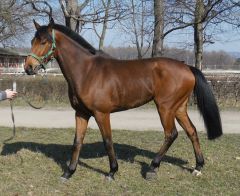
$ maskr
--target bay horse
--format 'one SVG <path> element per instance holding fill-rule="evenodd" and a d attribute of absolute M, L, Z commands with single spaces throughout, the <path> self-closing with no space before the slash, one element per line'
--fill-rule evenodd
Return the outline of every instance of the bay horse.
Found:
<path fill-rule="evenodd" d="M 165 154 L 178 135 L 174 120 L 176 119 L 185 131 L 192 143 L 194 149 L 196 160 L 195 174 L 199 174 L 204 164 L 204 159 L 200 147 L 198 136 L 196 130 L 187 113 L 187 104 L 192 91 L 196 97 L 198 108 L 202 114 L 207 133 L 209 139 L 214 139 L 222 135 L 222 128 L 219 110 L 212 92 L 204 76 L 201 71 L 194 67 L 189 66 L 179 61 L 167 58 L 155 58 L 139 60 L 119 60 L 100 54 L 77 34 L 71 30 L 64 26 L 57 24 L 51 19 L 50 23 L 45 26 L 41 26 L 34 21 L 36 32 L 32 42 L 31 52 L 28 56 L 24 67 L 27 74 L 30 75 L 36 74 L 41 67 L 44 67 L 49 60 L 54 57 L 57 61 L 69 87 L 69 97 L 71 105 L 75 111 L 76 127 L 76 131 L 74 140 L 71 160 L 67 170 L 63 173 L 62 178 L 69 179 L 75 171 L 79 160 L 79 154 L 83 144 L 84 137 L 86 133 L 89 118 L 93 116 L 98 124 L 109 159 L 110 171 L 108 175 L 109 179 L 114 179 L 114 175 L 118 170 L 118 165 L 113 147 L 112 134 L 110 122 L 110 114 L 116 112 L 138 107 L 152 100 L 155 102 L 164 130 L 165 138 L 162 146 L 151 163 L 148 174 L 155 175 L 162 159 Z"/>

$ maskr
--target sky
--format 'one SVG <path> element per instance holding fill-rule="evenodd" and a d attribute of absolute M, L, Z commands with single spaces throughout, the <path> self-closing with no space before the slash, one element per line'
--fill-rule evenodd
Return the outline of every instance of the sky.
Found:
<path fill-rule="evenodd" d="M 209 51 L 217 51 L 222 50 L 228 52 L 239 52 L 240 54 L 240 28 L 237 33 L 237 31 L 230 28 L 224 32 L 218 33 L 220 34 L 215 35 L 213 44 L 204 44 L 204 50 Z M 165 42 L 164 40 L 165 46 L 171 47 L 184 48 L 189 50 L 193 50 L 193 32 L 190 30 L 184 30 L 180 31 L 177 31 L 172 33 L 167 36 Z M 129 47 L 127 46 L 132 46 L 131 38 L 126 34 L 125 34 L 119 29 L 112 29 L 108 30 L 106 35 L 105 46 L 116 46 L 114 47 L 124 46 Z M 80 34 L 93 45 L 97 47 L 98 40 L 96 38 L 95 34 L 88 29 L 89 30 L 85 30 Z"/>
<path fill-rule="evenodd" d="M 208 51 L 217 51 L 222 50 L 228 52 L 240 52 L 240 31 L 238 32 L 232 30 L 228 30 L 230 31 L 223 32 L 216 35 L 215 36 L 213 40 L 214 43 L 212 44 L 207 44 L 209 43 L 204 44 L 204 49 Z M 182 37 L 180 33 L 176 32 L 176 33 L 171 34 L 168 38 L 166 42 L 167 44 L 179 47 L 181 47 L 181 45 L 184 45 L 184 42 L 190 43 L 191 46 L 193 42 L 193 33 L 186 35 L 183 31 L 182 35 Z M 178 44 L 177 41 L 177 40 L 181 40 L 183 43 Z M 192 48 L 194 47 L 190 47 L 188 48 Z"/>
<path fill-rule="evenodd" d="M 239 53 L 240 57 L 240 29 L 237 31 L 233 31 L 230 27 L 230 29 L 226 31 L 221 33 L 214 37 L 215 39 L 213 44 L 204 44 L 204 51 L 218 51 L 222 50 L 231 53 Z M 193 50 L 193 35 L 192 30 L 184 30 L 178 31 L 169 34 L 166 38 L 164 42 L 166 46 L 171 47 L 175 47 L 189 50 Z M 121 29 L 115 28 L 117 29 L 111 29 L 107 30 L 104 46 L 123 47 L 133 46 L 130 36 L 126 35 Z M 84 29 L 80 34 L 91 44 L 97 48 L 98 46 L 98 40 L 95 34 L 92 30 L 88 29 Z M 26 47 L 30 47 L 30 40 L 32 39 L 35 30 L 34 29 L 20 45 Z M 46 25 L 46 22 L 38 22 L 42 25 Z M 33 23 L 31 28 L 34 28 Z"/>
<path fill-rule="evenodd" d="M 211 51 L 217 51 L 222 50 L 228 52 L 240 52 L 240 27 L 238 31 L 239 32 L 233 31 L 231 27 L 225 26 L 225 32 L 220 33 L 215 36 L 214 44 L 204 44 L 204 50 Z M 173 32 L 166 37 L 165 41 L 165 46 L 171 47 L 184 48 L 189 50 L 193 50 L 193 34 L 192 29 L 193 28 L 184 30 Z M 124 33 L 118 26 L 114 26 L 116 28 L 107 30 L 105 42 L 104 46 L 111 46 L 116 47 L 123 46 L 127 47 L 129 46 L 133 46 L 131 39 L 129 35 Z M 90 29 L 86 29 L 81 32 L 81 34 L 84 38 L 95 47 L 98 48 L 98 41 L 94 32 Z M 52 0 L 51 3 L 54 8 L 57 9 L 59 5 L 57 0 Z M 26 41 L 25 47 L 27 44 L 30 48 L 30 41 Z M 33 31 L 30 36 L 29 40 L 33 37 Z M 40 21 L 39 24 L 45 24 Z"/>
<path fill-rule="evenodd" d="M 217 41 L 213 44 L 206 46 L 206 49 L 209 50 L 224 50 L 230 52 L 239 52 L 240 54 L 240 32 L 226 32 L 228 33 L 223 33 L 221 36 L 222 40 Z"/>

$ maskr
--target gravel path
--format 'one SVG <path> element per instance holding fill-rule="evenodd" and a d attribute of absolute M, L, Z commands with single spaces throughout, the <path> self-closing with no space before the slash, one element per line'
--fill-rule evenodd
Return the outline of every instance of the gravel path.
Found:
<path fill-rule="evenodd" d="M 59 110 L 53 109 L 45 109 L 39 110 L 20 108 L 14 108 L 15 121 L 17 127 L 21 127 L 54 128 L 63 128 L 74 127 L 75 125 L 74 111 L 70 109 L 64 109 Z M 111 125 L 113 129 L 140 130 L 138 131 L 147 130 L 163 130 L 159 118 L 157 111 L 154 109 L 135 109 L 116 113 L 111 114 Z M 240 133 L 240 111 L 223 111 L 221 112 L 223 128 L 223 132 L 228 133 Z M 6 107 L 2 107 L 0 114 L 0 126 L 6 126 L 11 127 L 12 125 L 10 108 Z M 190 110 L 189 115 L 191 119 L 195 125 L 198 131 L 204 131 L 204 125 L 202 119 L 199 114 L 198 111 Z M 93 128 L 97 128 L 94 118 L 90 118 L 89 127 Z M 176 122 L 178 130 L 182 130 L 178 124 Z"/>

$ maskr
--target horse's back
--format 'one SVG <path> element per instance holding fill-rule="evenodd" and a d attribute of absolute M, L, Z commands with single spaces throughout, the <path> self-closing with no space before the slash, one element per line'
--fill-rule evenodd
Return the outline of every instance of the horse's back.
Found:
<path fill-rule="evenodd" d="M 150 59 L 134 60 L 118 60 L 112 59 L 107 61 L 103 61 L 106 70 L 110 77 L 119 78 L 122 82 L 135 83 L 142 82 L 142 85 L 147 84 L 148 90 L 152 89 L 151 90 L 153 94 L 156 89 L 156 85 L 159 85 L 159 88 L 167 86 L 166 87 L 170 88 L 170 83 L 172 83 L 171 88 L 183 86 L 187 85 L 186 86 L 190 88 L 194 86 L 195 82 L 195 78 L 188 66 L 184 62 L 168 58 L 148 58 Z"/>

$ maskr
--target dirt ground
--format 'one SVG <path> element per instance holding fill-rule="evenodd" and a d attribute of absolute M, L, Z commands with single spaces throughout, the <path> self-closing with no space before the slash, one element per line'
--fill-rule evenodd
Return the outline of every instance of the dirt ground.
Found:
<path fill-rule="evenodd" d="M 15 123 L 17 127 L 55 128 L 65 128 L 74 127 L 75 125 L 74 111 L 71 109 L 44 109 L 38 110 L 26 108 L 14 108 Z M 116 113 L 111 114 L 111 123 L 112 129 L 117 129 L 136 130 L 140 131 L 147 130 L 157 130 L 162 131 L 163 129 L 161 125 L 157 111 L 154 109 L 135 109 Z M 240 133 L 240 111 L 222 111 L 221 115 L 224 133 Z M 0 126 L 4 126 L 11 127 L 12 125 L 11 112 L 10 107 L 1 107 L 0 118 Z M 190 110 L 189 115 L 191 119 L 196 127 L 198 131 L 205 131 L 203 121 L 198 112 L 194 110 Z M 94 118 L 90 118 L 89 127 L 93 128 L 97 128 Z M 176 121 L 178 130 L 182 130 L 182 129 Z"/>

